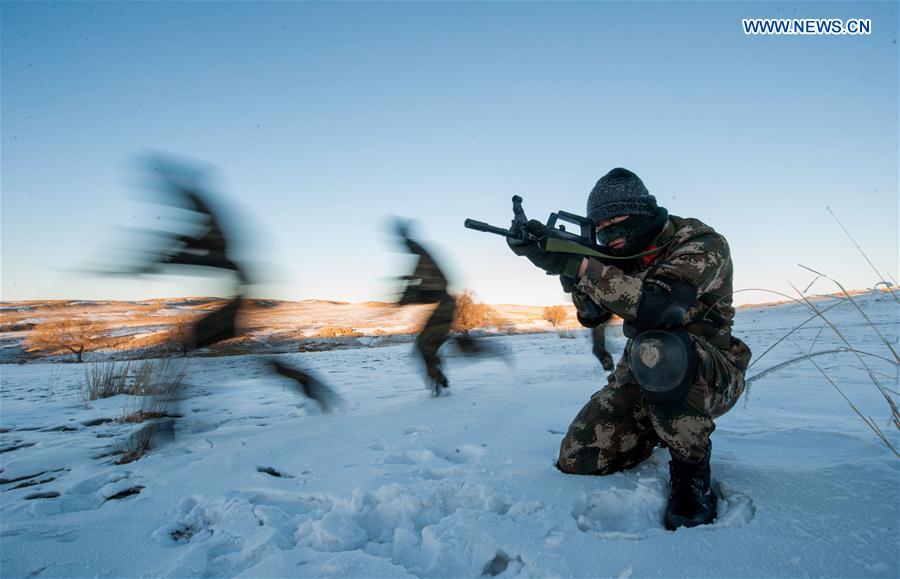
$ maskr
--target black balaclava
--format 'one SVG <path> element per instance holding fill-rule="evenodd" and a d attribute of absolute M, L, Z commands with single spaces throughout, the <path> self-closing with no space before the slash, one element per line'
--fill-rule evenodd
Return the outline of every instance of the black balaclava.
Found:
<path fill-rule="evenodd" d="M 602 248 L 603 252 L 616 257 L 623 257 L 640 253 L 648 249 L 651 244 L 662 231 L 669 215 L 665 208 L 659 207 L 654 216 L 638 215 L 631 215 L 623 221 L 606 226 L 596 234 L 597 242 Z M 607 244 L 619 238 L 624 238 L 625 242 L 624 246 L 618 249 L 611 248 Z"/>

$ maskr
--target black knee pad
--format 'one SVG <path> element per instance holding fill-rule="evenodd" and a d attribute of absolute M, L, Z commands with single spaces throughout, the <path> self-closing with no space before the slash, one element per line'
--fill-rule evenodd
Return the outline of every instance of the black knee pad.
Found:
<path fill-rule="evenodd" d="M 650 330 L 639 333 L 633 341 L 629 359 L 631 370 L 642 390 L 645 399 L 653 406 L 670 406 L 681 402 L 686 398 L 699 366 L 699 357 L 693 346 L 691 336 L 682 328 L 668 330 Z"/>

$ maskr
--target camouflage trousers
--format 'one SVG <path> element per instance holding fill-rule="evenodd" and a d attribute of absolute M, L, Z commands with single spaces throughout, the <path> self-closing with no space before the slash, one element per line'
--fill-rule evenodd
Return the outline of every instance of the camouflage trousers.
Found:
<path fill-rule="evenodd" d="M 744 373 L 751 356 L 749 348 L 740 340 L 734 339 L 730 350 L 720 350 L 699 337 L 692 337 L 700 361 L 697 374 L 685 400 L 675 406 L 665 407 L 651 405 L 644 400 L 642 392 L 629 367 L 630 340 L 626 347 L 625 352 L 604 388 L 594 394 L 572 422 L 561 444 L 558 466 L 565 473 L 604 475 L 633 467 L 649 457 L 654 447 L 662 440 L 674 456 L 688 462 L 700 462 L 706 457 L 710 447 L 710 436 L 715 428 L 714 420 L 732 408 L 744 390 Z"/>
<path fill-rule="evenodd" d="M 423 329 L 416 338 L 415 345 L 425 364 L 428 377 L 435 382 L 446 383 L 446 378 L 440 368 L 441 361 L 438 355 L 438 350 L 448 339 L 456 307 L 452 296 L 445 294 L 427 321 Z"/>

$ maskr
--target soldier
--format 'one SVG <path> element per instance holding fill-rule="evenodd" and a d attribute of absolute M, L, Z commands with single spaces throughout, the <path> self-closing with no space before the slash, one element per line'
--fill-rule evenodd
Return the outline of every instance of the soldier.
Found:
<path fill-rule="evenodd" d="M 417 242 L 409 237 L 408 224 L 398 221 L 396 225 L 396 231 L 409 252 L 418 257 L 413 273 L 402 278 L 407 284 L 397 305 L 424 304 L 437 304 L 434 310 L 416 339 L 415 345 L 425 364 L 427 375 L 433 386 L 435 395 L 439 395 L 442 388 L 450 387 L 448 381 L 441 369 L 441 360 L 437 352 L 448 339 L 456 308 L 454 299 L 447 291 L 448 281 L 430 254 Z"/>
<path fill-rule="evenodd" d="M 716 518 L 717 497 L 710 480 L 711 434 L 715 428 L 714 420 L 732 408 L 744 389 L 744 373 L 751 356 L 750 348 L 731 334 L 734 311 L 732 304 L 732 263 L 726 239 L 699 220 L 669 216 L 634 173 L 618 167 L 600 179 L 589 195 L 586 214 L 596 225 L 597 243 L 610 255 L 626 259 L 614 262 L 544 251 L 537 242 L 510 243 L 512 249 L 549 273 L 564 276 L 564 287 L 571 286 L 580 321 L 587 326 L 605 321 L 613 313 L 623 318 L 627 341 L 623 356 L 603 389 L 595 393 L 575 418 L 561 444 L 557 468 L 571 474 L 604 475 L 633 467 L 649 457 L 656 445 L 669 447 L 670 490 L 663 523 L 668 530 L 710 523 Z M 546 226 L 532 219 L 528 230 L 539 239 L 547 234 Z"/>

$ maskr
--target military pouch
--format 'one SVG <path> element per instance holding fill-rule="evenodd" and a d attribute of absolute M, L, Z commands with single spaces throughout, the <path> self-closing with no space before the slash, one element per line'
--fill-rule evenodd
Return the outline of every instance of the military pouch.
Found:
<path fill-rule="evenodd" d="M 631 371 L 642 390 L 645 400 L 653 406 L 669 406 L 679 403 L 685 399 L 696 375 L 699 364 L 699 357 L 693 346 L 692 337 L 682 328 L 670 330 L 649 330 L 638 334 L 632 345 L 629 359 Z"/>

